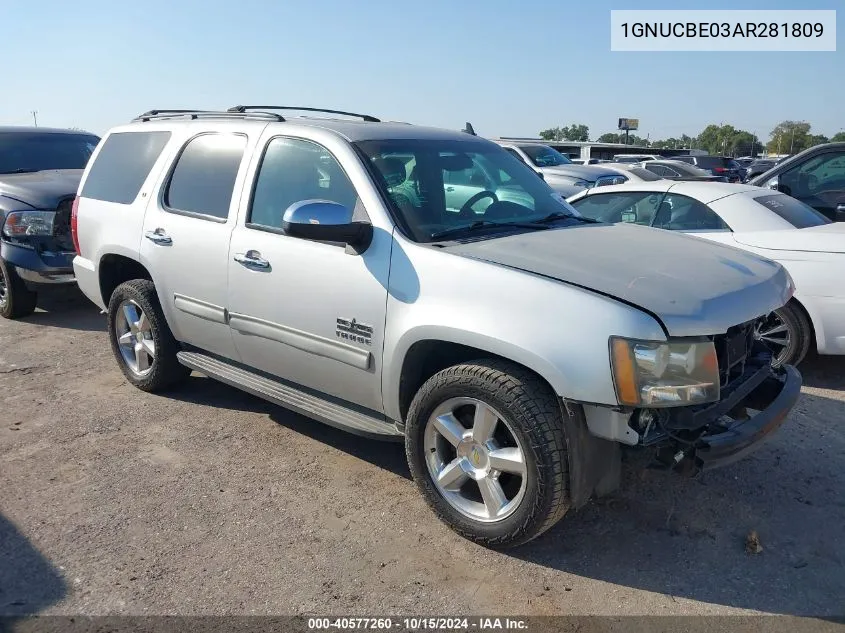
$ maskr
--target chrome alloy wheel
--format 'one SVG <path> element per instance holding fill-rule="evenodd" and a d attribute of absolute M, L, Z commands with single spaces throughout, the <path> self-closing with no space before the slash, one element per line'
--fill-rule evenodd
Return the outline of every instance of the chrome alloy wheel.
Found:
<path fill-rule="evenodd" d="M 153 339 L 150 322 L 146 315 L 138 304 L 131 300 L 125 300 L 119 306 L 114 323 L 114 333 L 123 359 L 132 373 L 141 378 L 151 372 L 155 356 L 155 343 Z"/>
<path fill-rule="evenodd" d="M 432 481 L 442 496 L 453 508 L 470 519 L 487 523 L 500 521 L 511 515 L 519 506 L 525 495 L 527 480 L 527 470 L 525 454 L 511 426 L 504 417 L 487 404 L 475 398 L 452 398 L 438 406 L 427 421 L 424 436 L 425 458 Z"/>
<path fill-rule="evenodd" d="M 762 342 L 769 350 L 773 356 L 773 364 L 777 365 L 782 364 L 784 358 L 790 346 L 791 336 L 788 325 L 776 312 L 772 312 L 762 321 L 756 327 L 754 334 L 755 339 Z"/>
<path fill-rule="evenodd" d="M 5 276 L 1 271 L 0 273 L 0 308 L 4 307 L 8 299 L 8 289 L 6 281 Z"/>

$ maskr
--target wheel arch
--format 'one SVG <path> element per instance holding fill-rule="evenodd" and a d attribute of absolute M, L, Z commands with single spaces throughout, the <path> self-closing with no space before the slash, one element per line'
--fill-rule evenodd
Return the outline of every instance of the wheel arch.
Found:
<path fill-rule="evenodd" d="M 142 279 L 153 280 L 151 275 L 147 268 L 136 259 L 122 254 L 114 253 L 106 253 L 100 257 L 98 264 L 98 275 L 100 292 L 104 305 L 108 306 L 112 293 L 121 283 L 134 279 Z"/>
<path fill-rule="evenodd" d="M 493 358 L 513 363 L 539 376 L 555 394 L 562 395 L 566 382 L 563 376 L 542 358 L 526 350 L 511 346 L 499 340 L 486 341 L 484 336 L 461 337 L 456 333 L 440 332 L 435 336 L 422 336 L 406 343 L 401 353 L 397 353 L 395 357 L 399 362 L 389 364 L 399 369 L 395 372 L 385 371 L 385 412 L 392 418 L 404 421 L 413 397 L 425 381 L 439 371 L 453 365 L 481 358 Z"/>

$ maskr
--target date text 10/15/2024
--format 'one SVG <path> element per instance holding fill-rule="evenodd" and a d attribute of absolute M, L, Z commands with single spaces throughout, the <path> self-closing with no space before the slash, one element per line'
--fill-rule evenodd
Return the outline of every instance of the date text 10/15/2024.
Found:
<path fill-rule="evenodd" d="M 528 623 L 525 619 L 505 617 L 456 617 L 452 618 L 436 617 L 367 618 L 361 617 L 317 617 L 307 619 L 307 626 L 309 630 L 377 630 L 385 631 L 392 630 L 415 631 L 466 631 L 477 630 L 481 631 L 506 630 L 528 630 Z"/>

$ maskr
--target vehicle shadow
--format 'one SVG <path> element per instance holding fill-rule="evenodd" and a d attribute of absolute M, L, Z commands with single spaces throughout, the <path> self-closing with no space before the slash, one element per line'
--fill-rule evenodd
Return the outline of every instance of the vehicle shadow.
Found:
<path fill-rule="evenodd" d="M 373 440 L 346 432 L 290 411 L 228 385 L 194 374 L 186 383 L 171 393 L 163 394 L 183 401 L 236 411 L 245 411 L 267 414 L 272 421 L 302 435 L 358 458 L 406 479 L 411 479 L 404 453 L 403 443 Z"/>
<path fill-rule="evenodd" d="M 67 593 L 67 586 L 58 570 L 39 552 L 8 518 L 0 514 L 0 593 L 0 615 L 4 618 L 33 615 L 63 599 Z"/>
<path fill-rule="evenodd" d="M 845 419 L 845 402 L 804 394 L 789 420 L 767 444 L 741 462 L 691 478 L 650 470 L 630 462 L 623 468 L 623 488 L 610 497 L 594 501 L 578 512 L 572 512 L 541 538 L 510 552 L 512 556 L 547 568 L 628 587 L 709 603 L 779 614 L 841 617 L 845 611 L 845 531 L 845 430 L 835 422 Z M 756 531 L 762 550 L 757 553 L 748 552 L 750 532 Z"/>
<path fill-rule="evenodd" d="M 87 331 L 106 331 L 106 316 L 100 313 L 100 309 L 84 296 L 76 285 L 51 288 L 38 295 L 38 310 L 31 315 L 22 319 L 22 322 L 68 329 Z"/>
<path fill-rule="evenodd" d="M 799 370 L 802 374 L 804 385 L 815 388 L 830 389 L 845 389 L 845 356 L 820 356 L 812 351 L 799 366 Z"/>

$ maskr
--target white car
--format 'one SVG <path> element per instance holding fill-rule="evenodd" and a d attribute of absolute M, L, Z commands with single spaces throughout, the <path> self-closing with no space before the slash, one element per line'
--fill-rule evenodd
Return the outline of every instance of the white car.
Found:
<path fill-rule="evenodd" d="M 788 270 L 796 284 L 796 293 L 788 304 L 770 315 L 755 335 L 771 347 L 777 364 L 798 364 L 814 343 L 819 354 L 845 355 L 845 223 L 834 223 L 804 203 L 777 191 L 744 185 L 707 182 L 681 182 L 662 180 L 657 182 L 629 183 L 587 190 L 567 199 L 582 215 L 605 222 L 627 222 L 682 232 L 756 253 L 778 262 Z"/>

